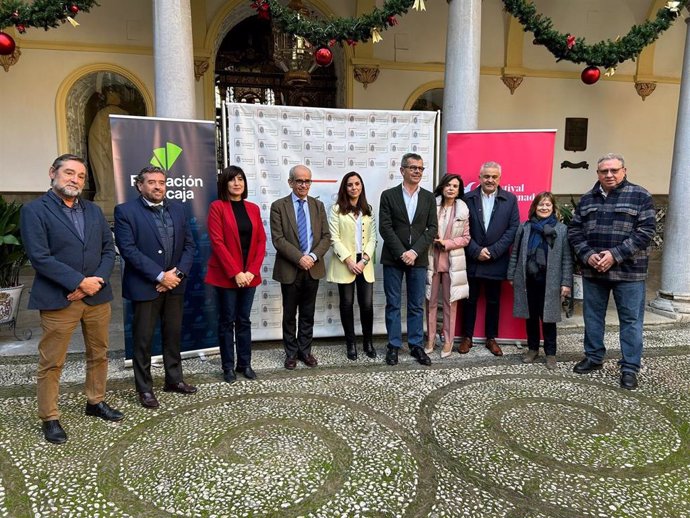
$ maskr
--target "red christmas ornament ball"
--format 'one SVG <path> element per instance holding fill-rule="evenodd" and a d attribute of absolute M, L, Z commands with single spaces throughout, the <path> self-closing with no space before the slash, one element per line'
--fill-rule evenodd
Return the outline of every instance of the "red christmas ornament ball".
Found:
<path fill-rule="evenodd" d="M 69 10 L 71 13 L 76 15 L 79 11 L 80 10 L 78 6 L 74 4 L 72 4 L 69 8 Z"/>
<path fill-rule="evenodd" d="M 322 48 L 317 49 L 314 55 L 315 57 L 315 62 L 320 66 L 324 67 L 328 66 L 332 63 L 333 59 L 333 53 L 329 48 L 325 47 L 320 47 Z"/>
<path fill-rule="evenodd" d="M 9 35 L 3 32 L 0 32 L 0 55 L 10 55 L 15 51 L 16 45 L 14 39 Z"/>
<path fill-rule="evenodd" d="M 581 75 L 581 79 L 585 84 L 590 85 L 594 84 L 600 79 L 601 73 L 598 67 L 593 66 L 589 66 L 582 71 Z"/>

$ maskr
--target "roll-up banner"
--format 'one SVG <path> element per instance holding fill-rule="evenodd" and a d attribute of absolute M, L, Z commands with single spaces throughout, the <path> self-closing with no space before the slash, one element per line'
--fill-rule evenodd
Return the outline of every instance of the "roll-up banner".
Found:
<path fill-rule="evenodd" d="M 467 192 L 479 186 L 479 171 L 482 164 L 489 161 L 498 162 L 502 167 L 500 186 L 516 195 L 519 209 L 521 222 L 526 222 L 529 206 L 537 193 L 551 190 L 552 182 L 554 150 L 556 130 L 512 130 L 500 131 L 448 132 L 447 137 L 447 172 L 459 174 L 462 178 Z M 526 339 L 525 320 L 513 318 L 513 289 L 506 281 L 502 288 L 499 329 L 499 339 L 510 340 L 522 340 Z M 479 302 L 475 327 L 475 336 L 480 339 L 484 331 L 484 319 L 485 303 L 483 293 Z M 457 318 L 456 335 L 461 336 L 461 318 Z"/>
<path fill-rule="evenodd" d="M 121 203 L 138 197 L 134 179 L 141 169 L 150 165 L 161 167 L 167 174 L 166 198 L 180 201 L 185 207 L 196 245 L 196 251 L 185 294 L 181 347 L 183 356 L 200 349 L 217 348 L 217 317 L 215 304 L 208 304 L 213 294 L 203 281 L 210 250 L 207 228 L 207 214 L 210 203 L 217 198 L 216 184 L 217 170 L 216 159 L 215 124 L 212 122 L 110 115 L 115 182 L 116 202 Z M 132 328 L 132 304 L 124 299 L 123 310 L 126 361 L 128 365 L 133 355 Z M 160 333 L 158 329 L 154 338 L 153 355 L 158 357 L 161 353 Z"/>

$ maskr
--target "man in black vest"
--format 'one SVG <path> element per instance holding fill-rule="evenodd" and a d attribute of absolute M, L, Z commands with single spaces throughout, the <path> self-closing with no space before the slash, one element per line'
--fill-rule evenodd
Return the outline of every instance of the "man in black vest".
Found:
<path fill-rule="evenodd" d="M 145 167 L 136 177 L 135 185 L 141 196 L 115 207 L 115 238 L 120 253 L 125 263 L 122 286 L 123 297 L 132 301 L 134 306 L 133 332 L 134 336 L 134 351 L 133 362 L 136 388 L 141 405 L 147 408 L 158 408 L 159 404 L 153 391 L 151 372 L 151 348 L 154 331 L 159 319 L 161 323 L 163 362 L 165 371 L 164 391 L 192 394 L 198 390 L 183 381 L 180 351 L 180 342 L 183 313 L 183 303 L 186 280 L 192 265 L 195 246 L 182 203 L 166 199 L 166 173 L 158 167 Z"/>

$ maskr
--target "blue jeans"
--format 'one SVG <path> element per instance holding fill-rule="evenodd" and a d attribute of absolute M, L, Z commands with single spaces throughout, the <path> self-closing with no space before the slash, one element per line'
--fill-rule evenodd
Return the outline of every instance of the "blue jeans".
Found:
<path fill-rule="evenodd" d="M 619 363 L 621 372 L 638 372 L 640 368 L 643 344 L 643 331 L 645 296 L 645 281 L 612 281 L 583 278 L 583 312 L 585 327 L 584 347 L 586 357 L 595 363 L 602 363 L 606 352 L 604 344 L 605 319 L 610 293 L 613 292 L 620 324 L 620 344 L 622 357 Z"/>
<path fill-rule="evenodd" d="M 401 313 L 401 301 L 402 279 L 404 274 L 406 279 L 407 297 L 407 334 L 409 347 L 423 347 L 423 307 L 425 295 L 425 288 L 427 271 L 425 267 L 413 267 L 401 268 L 384 264 L 383 268 L 384 290 L 386 298 L 385 317 L 388 336 L 388 345 L 397 348 L 402 348 Z"/>
<path fill-rule="evenodd" d="M 256 288 L 224 288 L 216 287 L 219 306 L 218 338 L 223 372 L 231 372 L 235 366 L 235 347 L 237 350 L 237 368 L 242 369 L 251 365 L 251 326 L 250 315 Z"/>

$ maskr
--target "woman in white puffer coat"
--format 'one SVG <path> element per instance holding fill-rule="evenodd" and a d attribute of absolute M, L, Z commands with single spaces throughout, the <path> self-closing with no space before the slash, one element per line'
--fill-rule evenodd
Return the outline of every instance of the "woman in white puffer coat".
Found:
<path fill-rule="evenodd" d="M 453 174 L 446 174 L 433 192 L 436 196 L 438 223 L 438 235 L 429 250 L 429 263 L 427 272 L 426 295 L 428 343 L 424 351 L 428 354 L 433 352 L 436 337 L 438 298 L 441 294 L 443 303 L 443 331 L 444 343 L 440 358 L 445 358 L 451 355 L 454 342 L 458 301 L 469 297 L 464 248 L 470 243 L 469 222 L 469 209 L 462 199 L 464 192 L 464 185 L 460 176 Z"/>

